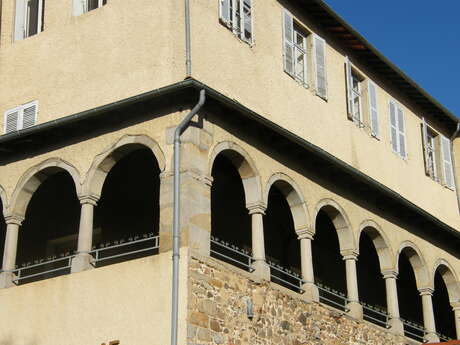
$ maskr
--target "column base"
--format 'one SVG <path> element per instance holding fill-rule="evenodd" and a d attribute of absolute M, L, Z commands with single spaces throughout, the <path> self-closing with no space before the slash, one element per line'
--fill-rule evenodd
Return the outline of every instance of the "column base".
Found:
<path fill-rule="evenodd" d="M 404 336 L 404 326 L 401 319 L 397 318 L 390 318 L 388 321 L 388 328 L 390 332 L 396 335 L 399 335 Z"/>
<path fill-rule="evenodd" d="M 352 317 L 356 319 L 362 320 L 363 318 L 363 310 L 362 306 L 359 302 L 353 301 L 349 301 L 351 302 L 347 303 L 346 307 L 348 310 L 347 314 Z"/>
<path fill-rule="evenodd" d="M 14 286 L 13 280 L 17 277 L 16 276 L 14 273 L 10 272 L 4 272 L 0 273 L 0 289 L 7 288 Z"/>
<path fill-rule="evenodd" d="M 265 261 L 259 260 L 252 263 L 252 268 L 255 270 L 251 273 L 253 277 L 256 282 L 260 282 L 263 280 L 270 281 L 270 267 Z"/>
<path fill-rule="evenodd" d="M 88 270 L 95 268 L 90 264 L 93 262 L 94 258 L 90 254 L 86 253 L 78 253 L 72 260 L 71 269 L 71 273 L 72 273 L 80 272 Z"/>
<path fill-rule="evenodd" d="M 317 287 L 314 283 L 304 283 L 301 288 L 305 291 L 302 295 L 302 297 L 305 301 L 310 302 L 319 302 L 319 291 Z"/>
<path fill-rule="evenodd" d="M 438 343 L 440 341 L 439 338 L 436 333 L 430 332 L 425 334 L 424 339 L 427 343 Z"/>

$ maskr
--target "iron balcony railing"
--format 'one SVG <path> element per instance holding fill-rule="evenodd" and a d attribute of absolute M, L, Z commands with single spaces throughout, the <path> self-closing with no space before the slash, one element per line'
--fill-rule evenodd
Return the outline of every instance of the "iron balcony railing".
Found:
<path fill-rule="evenodd" d="M 217 238 L 211 235 L 211 250 L 210 248 L 211 255 L 217 258 L 230 263 L 246 270 L 250 272 L 254 271 L 252 265 L 253 259 L 250 252 L 247 250 L 242 249 L 226 241 Z"/>
<path fill-rule="evenodd" d="M 364 302 L 360 302 L 363 308 L 363 318 L 368 321 L 383 327 L 385 328 L 389 328 L 389 316 L 387 312 L 384 308 L 380 308 L 369 304 Z"/>
<path fill-rule="evenodd" d="M 283 267 L 275 262 L 269 260 L 267 262 L 270 268 L 271 280 L 292 290 L 294 290 L 300 293 L 304 293 L 303 286 L 304 282 L 298 273 L 294 272 L 293 271 Z"/>
<path fill-rule="evenodd" d="M 425 328 L 421 325 L 401 318 L 401 320 L 404 326 L 404 335 L 409 338 L 419 341 L 423 343 L 424 341 L 425 333 L 426 335 Z"/>
<path fill-rule="evenodd" d="M 348 313 L 347 305 L 348 301 L 346 295 L 341 292 L 337 290 L 331 288 L 317 281 L 316 280 L 316 284 L 319 292 L 319 300 L 323 303 L 341 310 Z"/>

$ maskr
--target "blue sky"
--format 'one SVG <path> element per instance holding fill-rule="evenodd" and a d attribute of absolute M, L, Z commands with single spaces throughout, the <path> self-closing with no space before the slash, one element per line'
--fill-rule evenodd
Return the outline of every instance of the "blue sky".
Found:
<path fill-rule="evenodd" d="M 326 0 L 324 1 L 381 52 L 442 104 L 460 118 L 460 22 L 459 18 L 460 8 L 460 0 L 435 1 L 425 0 L 387 0 L 383 1 L 371 0 Z"/>

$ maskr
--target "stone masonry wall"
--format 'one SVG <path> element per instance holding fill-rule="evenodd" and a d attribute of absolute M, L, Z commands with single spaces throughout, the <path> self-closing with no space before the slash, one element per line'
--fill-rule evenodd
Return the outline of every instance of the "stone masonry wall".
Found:
<path fill-rule="evenodd" d="M 340 312 L 318 303 L 308 303 L 302 300 L 301 295 L 288 291 L 269 282 L 258 283 L 251 280 L 248 275 L 228 265 L 213 259 L 205 258 L 197 259 L 192 257 L 189 268 L 188 325 L 187 345 L 247 345 L 356 345 L 360 344 L 379 345 L 400 345 L 413 343 L 403 337 L 395 336 L 381 328 L 365 322 L 354 320 Z M 254 315 L 252 319 L 248 318 L 245 305 L 248 300 L 252 301 Z"/>

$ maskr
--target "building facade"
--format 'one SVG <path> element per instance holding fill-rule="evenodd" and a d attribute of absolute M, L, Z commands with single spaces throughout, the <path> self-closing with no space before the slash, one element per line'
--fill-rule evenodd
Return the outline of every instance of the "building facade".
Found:
<path fill-rule="evenodd" d="M 178 304 L 178 344 L 287 344 L 408 344 L 460 338 L 460 225 L 458 188 L 460 159 L 459 120 L 410 79 L 320 0 L 185 0 L 130 1 L 114 0 L 13 0 L 1 2 L 0 64 L 0 103 L 4 117 L 0 145 L 0 194 L 3 213 L 0 222 L 1 271 L 0 276 L 0 345 L 98 344 L 169 344 L 171 323 L 174 130 L 200 99 L 203 103 L 181 137 L 180 186 L 180 258 Z"/>

